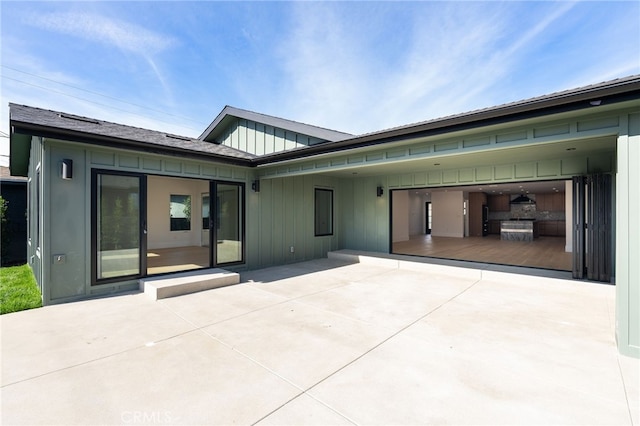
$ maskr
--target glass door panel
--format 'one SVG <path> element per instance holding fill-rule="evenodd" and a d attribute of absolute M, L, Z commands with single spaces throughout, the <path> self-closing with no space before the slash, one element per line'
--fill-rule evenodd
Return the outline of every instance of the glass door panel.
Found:
<path fill-rule="evenodd" d="M 141 202 L 142 184 L 140 176 L 118 175 L 97 173 L 96 177 L 94 210 L 95 216 L 94 228 L 95 236 L 95 281 L 141 275 L 141 253 L 142 249 L 141 226 Z"/>
<path fill-rule="evenodd" d="M 239 184 L 214 182 L 216 199 L 215 206 L 214 244 L 215 250 L 215 264 L 235 263 L 242 262 L 244 249 L 243 245 L 244 235 L 244 207 L 243 202 L 244 196 L 243 192 L 244 186 Z"/>

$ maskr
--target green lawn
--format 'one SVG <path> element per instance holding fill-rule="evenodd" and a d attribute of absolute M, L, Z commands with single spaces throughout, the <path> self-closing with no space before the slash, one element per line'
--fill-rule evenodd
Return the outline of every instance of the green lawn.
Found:
<path fill-rule="evenodd" d="M 25 265 L 13 267 L 4 267 L 0 268 L 0 314 L 2 314 L 41 307 L 41 294 L 29 265 Z"/>

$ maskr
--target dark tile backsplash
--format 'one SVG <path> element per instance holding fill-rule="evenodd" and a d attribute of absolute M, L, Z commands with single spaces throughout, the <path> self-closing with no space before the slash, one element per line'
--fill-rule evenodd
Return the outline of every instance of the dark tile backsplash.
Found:
<path fill-rule="evenodd" d="M 523 218 L 541 220 L 565 220 L 565 211 L 537 211 L 536 204 L 512 204 L 510 212 L 489 212 L 488 220 L 507 220 L 513 218 Z"/>

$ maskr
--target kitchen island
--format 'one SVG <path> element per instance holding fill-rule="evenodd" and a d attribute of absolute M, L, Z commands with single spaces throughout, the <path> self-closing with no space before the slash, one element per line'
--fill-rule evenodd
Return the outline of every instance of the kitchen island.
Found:
<path fill-rule="evenodd" d="M 500 222 L 500 230 L 501 240 L 522 241 L 531 241 L 538 236 L 538 223 L 533 219 L 519 219 L 515 220 L 504 220 Z"/>

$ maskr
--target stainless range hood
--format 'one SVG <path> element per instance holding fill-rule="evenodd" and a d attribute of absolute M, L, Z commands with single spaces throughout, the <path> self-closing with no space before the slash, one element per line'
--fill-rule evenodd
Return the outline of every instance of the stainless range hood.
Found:
<path fill-rule="evenodd" d="M 514 199 L 510 201 L 510 204 L 535 204 L 535 201 L 529 198 L 528 196 L 524 195 L 520 195 Z"/>

